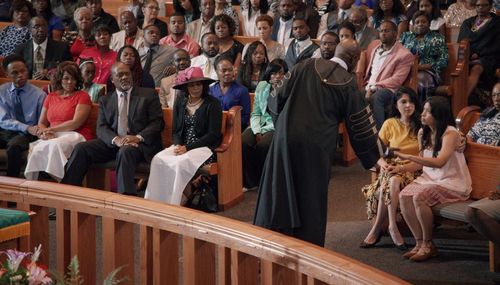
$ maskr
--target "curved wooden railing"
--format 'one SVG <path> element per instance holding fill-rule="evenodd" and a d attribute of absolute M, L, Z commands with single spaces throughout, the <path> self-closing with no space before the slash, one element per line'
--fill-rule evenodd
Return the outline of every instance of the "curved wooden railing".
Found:
<path fill-rule="evenodd" d="M 92 279 L 101 284 L 102 277 L 120 265 L 127 264 L 122 273 L 127 275 L 138 284 L 193 284 L 383 284 L 407 284 L 402 280 L 357 261 L 334 252 L 248 224 L 234 220 L 185 208 L 107 192 L 47 182 L 31 181 L 0 176 L 0 200 L 17 202 L 18 208 L 38 212 L 31 220 L 31 232 L 30 241 L 25 241 L 25 246 L 42 244 L 45 249 L 49 249 L 49 240 L 54 240 L 57 247 L 56 269 L 61 272 L 74 254 L 79 256 L 81 273 L 89 285 Z M 48 208 L 56 209 L 55 234 L 49 234 Z M 41 257 L 41 262 L 48 264 L 49 255 L 46 251 Z M 140 258 L 134 258 L 134 247 Z M 102 248 L 102 257 L 95 253 Z M 102 267 L 96 268 L 96 264 L 102 263 Z"/>

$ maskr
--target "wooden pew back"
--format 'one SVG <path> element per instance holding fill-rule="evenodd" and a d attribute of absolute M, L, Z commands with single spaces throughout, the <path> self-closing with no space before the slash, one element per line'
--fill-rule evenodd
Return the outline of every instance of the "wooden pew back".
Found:
<path fill-rule="evenodd" d="M 500 184 L 500 147 L 474 143 L 469 141 L 466 146 L 466 149 L 464 153 L 472 180 L 472 191 L 470 195 L 472 199 L 481 199 L 488 196 L 489 192 L 497 189 Z M 479 118 L 480 114 L 480 108 L 476 106 L 470 106 L 461 110 L 458 115 L 456 120 L 457 128 L 461 131 L 466 134 L 469 130 Z"/>

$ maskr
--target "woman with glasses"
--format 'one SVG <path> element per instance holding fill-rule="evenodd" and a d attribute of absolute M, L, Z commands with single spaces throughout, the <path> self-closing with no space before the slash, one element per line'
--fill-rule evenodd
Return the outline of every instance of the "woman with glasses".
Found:
<path fill-rule="evenodd" d="M 157 26 L 160 30 L 160 34 L 161 38 L 162 38 L 168 35 L 168 27 L 166 23 L 158 19 L 158 15 L 160 10 L 158 2 L 155 0 L 146 0 L 142 8 L 142 11 L 144 15 L 144 19 L 137 22 L 139 26 L 143 29 L 149 25 L 153 25 Z"/>

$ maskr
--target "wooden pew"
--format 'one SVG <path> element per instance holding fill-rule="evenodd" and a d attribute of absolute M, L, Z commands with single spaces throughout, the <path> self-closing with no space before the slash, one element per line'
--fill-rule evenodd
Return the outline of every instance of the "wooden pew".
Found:
<path fill-rule="evenodd" d="M 46 80 L 28 80 L 28 82 L 41 89 L 47 92 L 50 84 L 50 81 Z M 0 85 L 12 81 L 10 78 L 4 77 L 0 77 Z"/>
<path fill-rule="evenodd" d="M 106 12 L 114 16 L 118 23 L 119 19 L 119 14 L 122 10 L 123 9 L 130 4 L 128 0 L 105 0 L 107 1 L 102 1 L 102 9 Z"/>
<path fill-rule="evenodd" d="M 447 43 L 449 56 L 449 62 L 447 68 L 442 72 L 443 84 L 436 89 L 436 94 L 450 97 L 452 109 L 454 116 L 457 116 L 461 109 L 467 106 L 468 95 L 467 92 L 467 83 L 469 75 L 469 42 L 465 40 L 458 43 Z"/>
<path fill-rule="evenodd" d="M 237 106 L 223 112 L 222 132 L 223 136 L 221 145 L 215 150 L 217 157 L 217 162 L 209 165 L 205 170 L 211 175 L 217 175 L 218 187 L 218 200 L 220 209 L 225 210 L 235 205 L 243 199 L 242 185 L 241 138 L 241 107 Z M 115 166 L 114 162 L 96 165 L 89 170 L 86 179 L 86 185 L 91 188 L 107 190 L 111 190 L 110 176 L 110 172 Z M 166 126 L 162 132 L 162 140 L 164 147 L 172 145 L 172 124 L 173 116 L 171 108 L 163 108 L 163 118 Z M 146 179 L 149 175 L 149 164 L 145 163 L 140 163 L 137 169 L 137 177 Z M 93 124 L 97 121 L 98 111 L 98 105 L 94 104 L 91 111 L 90 119 Z"/>
<path fill-rule="evenodd" d="M 0 30 L 2 30 L 6 27 L 15 24 L 12 22 L 0 22 Z"/>
<path fill-rule="evenodd" d="M 433 213 L 440 218 L 440 221 L 452 220 L 453 221 L 466 222 L 465 217 L 465 211 L 468 204 L 476 200 L 484 198 L 488 196 L 489 191 L 497 189 L 500 181 L 500 147 L 493 146 L 474 143 L 469 141 L 466 146 L 464 153 L 472 180 L 472 191 L 470 195 L 470 199 L 464 202 L 441 204 L 433 207 Z M 461 131 L 466 134 L 473 124 L 478 120 L 480 113 L 480 108 L 476 106 L 470 106 L 462 109 L 459 113 L 456 119 L 457 128 Z M 500 245 L 494 243 L 490 241 L 489 246 L 490 250 L 490 271 L 495 272 L 500 272 Z"/>
<path fill-rule="evenodd" d="M 458 37 L 460 30 L 460 28 L 458 27 L 446 27 L 445 30 L 445 37 L 446 43 L 455 43 L 458 41 Z"/>
<path fill-rule="evenodd" d="M 259 41 L 260 40 L 259 37 L 247 36 L 233 36 L 233 40 L 237 41 L 243 44 L 244 45 L 249 44 L 255 41 Z"/>

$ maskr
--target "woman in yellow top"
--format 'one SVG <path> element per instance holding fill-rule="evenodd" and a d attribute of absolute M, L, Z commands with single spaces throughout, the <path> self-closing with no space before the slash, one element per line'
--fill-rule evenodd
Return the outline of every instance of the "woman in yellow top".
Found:
<path fill-rule="evenodd" d="M 407 249 L 396 223 L 396 217 L 399 199 L 399 191 L 414 180 L 419 173 L 407 172 L 404 165 L 409 162 L 392 158 L 386 159 L 380 158 L 378 162 L 380 169 L 380 173 L 376 181 L 363 187 L 362 191 L 366 198 L 368 219 L 371 219 L 376 216 L 375 221 L 368 235 L 360 245 L 361 248 L 369 248 L 374 246 L 380 239 L 383 228 L 388 224 L 388 229 L 391 237 L 397 248 L 403 251 Z M 417 137 L 417 133 L 421 126 L 420 119 L 421 107 L 419 103 L 417 95 L 412 89 L 405 87 L 401 87 L 396 93 L 393 102 L 392 111 L 393 117 L 386 120 L 383 124 L 379 132 L 379 136 L 384 143 L 392 148 L 398 148 L 402 152 L 407 154 L 418 155 L 419 151 Z"/>

